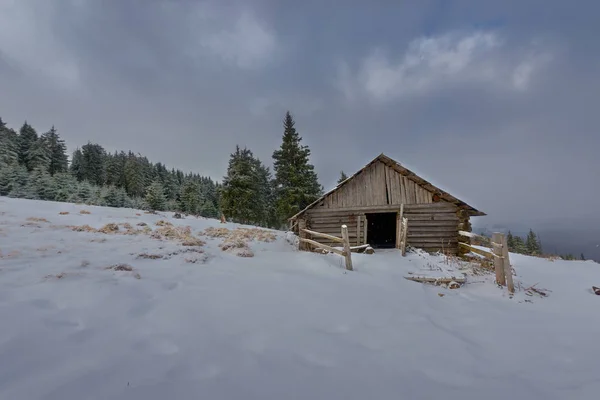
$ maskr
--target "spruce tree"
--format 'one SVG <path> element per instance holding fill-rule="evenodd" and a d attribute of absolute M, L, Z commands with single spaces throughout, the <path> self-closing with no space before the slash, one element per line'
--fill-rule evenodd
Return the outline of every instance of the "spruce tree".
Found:
<path fill-rule="evenodd" d="M 264 217 L 264 204 L 261 199 L 262 193 L 260 182 L 260 175 L 257 168 L 259 164 L 249 149 L 245 148 L 243 150 L 236 146 L 236 151 L 231 156 L 227 172 L 227 176 L 223 178 L 223 186 L 221 192 L 221 209 L 227 217 L 236 222 L 247 224 L 259 224 Z"/>
<path fill-rule="evenodd" d="M 25 121 L 19 132 L 18 140 L 19 144 L 18 155 L 18 160 L 20 164 L 26 166 L 30 172 L 33 168 L 28 167 L 28 159 L 31 146 L 38 140 L 38 135 L 34 128 Z"/>
<path fill-rule="evenodd" d="M 46 172 L 48 172 L 51 161 L 51 156 L 50 151 L 47 144 L 42 137 L 31 144 L 29 148 L 28 153 L 26 159 L 26 164 L 29 171 L 40 170 Z"/>
<path fill-rule="evenodd" d="M 105 163 L 106 153 L 103 147 L 98 144 L 88 142 L 86 145 L 82 146 L 82 162 L 83 178 L 93 184 L 99 186 L 105 185 L 106 175 L 106 167 Z"/>
<path fill-rule="evenodd" d="M 184 212 L 194 215 L 199 215 L 202 203 L 202 199 L 200 191 L 200 187 L 198 183 L 192 180 L 187 180 L 181 188 L 181 192 L 180 196 L 181 202 L 181 207 Z"/>
<path fill-rule="evenodd" d="M 519 236 L 514 236 L 513 240 L 514 244 L 514 252 L 520 254 L 526 254 L 527 252 L 525 241 Z"/>
<path fill-rule="evenodd" d="M 48 172 L 52 175 L 59 173 L 66 172 L 68 169 L 68 157 L 66 153 L 66 143 L 61 139 L 54 126 L 52 128 L 41 136 L 47 146 L 50 160 L 49 161 Z"/>
<path fill-rule="evenodd" d="M 527 236 L 525 245 L 526 249 L 528 255 L 536 256 L 541 254 L 540 244 L 539 243 L 536 235 L 530 228 L 530 230 Z"/>
<path fill-rule="evenodd" d="M 323 190 L 319 182 L 313 165 L 309 163 L 310 149 L 301 144 L 302 139 L 295 128 L 295 121 L 288 110 L 283 122 L 284 132 L 280 148 L 273 153 L 276 194 L 276 210 L 280 225 L 284 224 L 287 219 L 314 201 L 321 195 Z"/>
<path fill-rule="evenodd" d="M 150 210 L 157 211 L 163 211 L 165 207 L 166 203 L 166 199 L 164 194 L 164 190 L 161 183 L 158 181 L 154 181 L 148 188 L 146 192 L 145 200 Z"/>
<path fill-rule="evenodd" d="M 340 184 L 347 179 L 348 179 L 347 175 L 343 172 L 345 171 L 341 171 L 340 173 L 340 177 L 337 182 L 338 186 Z"/>
<path fill-rule="evenodd" d="M 0 168 L 17 165 L 19 160 L 19 145 L 18 136 L 14 130 L 7 128 L 5 124 L 0 117 Z"/>
<path fill-rule="evenodd" d="M 586 260 L 583 253 L 581 253 L 580 259 L 582 260 Z"/>
<path fill-rule="evenodd" d="M 84 173 L 83 162 L 84 164 L 83 157 L 83 153 L 78 147 L 73 153 L 70 167 L 69 168 L 70 172 L 79 182 L 83 181 L 85 177 Z"/>
<path fill-rule="evenodd" d="M 510 230 L 509 229 L 507 236 L 507 243 L 508 249 L 510 252 L 514 252 L 515 250 L 515 241 L 513 236 Z"/>

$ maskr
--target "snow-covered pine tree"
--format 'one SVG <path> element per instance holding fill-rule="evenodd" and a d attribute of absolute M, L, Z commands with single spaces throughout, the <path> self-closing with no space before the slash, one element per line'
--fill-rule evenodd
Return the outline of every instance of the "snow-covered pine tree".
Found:
<path fill-rule="evenodd" d="M 66 172 L 68 169 L 68 157 L 66 153 L 67 148 L 65 142 L 61 139 L 54 126 L 50 130 L 42 135 L 41 138 L 45 143 L 48 148 L 49 157 L 50 159 L 48 168 L 48 172 L 52 175 L 59 173 Z"/>
<path fill-rule="evenodd" d="M 28 167 L 28 160 L 30 148 L 38 139 L 38 135 L 34 128 L 25 121 L 20 129 L 18 137 L 19 146 L 18 153 L 18 160 L 20 164 L 26 166 L 30 172 L 33 168 Z"/>
<path fill-rule="evenodd" d="M 527 252 L 525 241 L 520 236 L 516 235 L 515 235 L 513 239 L 514 245 L 514 252 L 520 254 L 526 254 Z"/>
<path fill-rule="evenodd" d="M 287 219 L 317 199 L 322 193 L 323 189 L 319 182 L 313 165 L 309 163 L 310 149 L 301 144 L 302 139 L 295 128 L 295 121 L 288 110 L 283 122 L 284 132 L 280 148 L 273 153 L 276 193 L 276 207 L 279 223 L 283 225 Z"/>
<path fill-rule="evenodd" d="M 514 252 L 515 248 L 515 241 L 513 236 L 510 230 L 509 229 L 507 236 L 507 243 L 508 249 L 510 252 Z"/>
<path fill-rule="evenodd" d="M 201 206 L 203 201 L 200 190 L 200 185 L 196 182 L 190 179 L 185 182 L 181 187 L 180 200 L 182 211 L 194 215 L 199 215 Z"/>
<path fill-rule="evenodd" d="M 231 156 L 228 167 L 227 174 L 224 178 L 220 196 L 220 207 L 228 219 L 236 222 L 248 224 L 259 224 L 264 215 L 264 205 L 261 200 L 262 192 L 259 174 L 257 168 L 258 164 L 251 151 L 245 147 L 242 151 L 239 146 L 236 146 L 236 150 Z"/>
<path fill-rule="evenodd" d="M 530 228 L 530 230 L 527 236 L 525 244 L 526 250 L 528 255 L 531 255 L 536 256 L 541 254 L 541 249 L 536 235 Z"/>
<path fill-rule="evenodd" d="M 19 147 L 18 136 L 15 131 L 7 127 L 0 117 L 0 168 L 4 168 L 10 166 L 17 165 L 19 158 Z"/>
<path fill-rule="evenodd" d="M 27 184 L 28 184 L 29 176 L 27 169 L 24 165 L 14 165 L 0 169 L 0 195 L 14 197 L 25 197 Z"/>
<path fill-rule="evenodd" d="M 104 185 L 106 180 L 106 168 L 105 163 L 106 153 L 103 147 L 98 144 L 88 142 L 86 145 L 82 146 L 81 153 L 82 151 L 82 161 L 83 179 L 88 181 L 92 184 L 99 186 Z"/>
<path fill-rule="evenodd" d="M 162 185 L 159 181 L 154 181 L 148 188 L 146 192 L 145 200 L 149 208 L 154 211 L 164 211 L 166 203 L 166 199 Z"/>
<path fill-rule="evenodd" d="M 80 182 L 84 180 L 83 159 L 83 152 L 78 148 L 72 153 L 71 163 L 69 167 L 69 171 L 76 179 L 76 180 Z"/>
<path fill-rule="evenodd" d="M 45 140 L 41 137 L 30 145 L 26 159 L 26 164 L 29 171 L 39 170 L 48 172 L 50 166 L 51 158 L 50 151 Z"/>

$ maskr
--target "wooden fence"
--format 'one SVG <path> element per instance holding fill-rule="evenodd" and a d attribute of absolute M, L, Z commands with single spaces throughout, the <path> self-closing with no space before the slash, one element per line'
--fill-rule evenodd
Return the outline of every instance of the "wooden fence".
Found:
<path fill-rule="evenodd" d="M 349 240 L 348 229 L 346 225 L 341 225 L 341 238 L 339 237 L 323 233 L 312 231 L 304 228 L 300 228 L 301 232 L 312 236 L 326 239 L 343 245 L 343 250 L 323 244 L 311 239 L 305 238 L 301 236 L 299 240 L 301 244 L 306 243 L 331 252 L 343 256 L 345 260 L 346 269 L 352 271 L 353 269 L 351 255 L 351 249 Z"/>
<path fill-rule="evenodd" d="M 493 233 L 491 240 L 491 251 L 483 250 L 461 242 L 458 244 L 467 248 L 472 252 L 483 256 L 493 261 L 495 270 L 497 284 L 503 286 L 507 286 L 509 293 L 513 294 L 515 290 L 514 286 L 506 236 L 502 233 Z M 459 234 L 471 238 L 478 238 L 484 240 L 488 240 L 488 238 L 469 232 L 463 231 L 459 231 Z"/>

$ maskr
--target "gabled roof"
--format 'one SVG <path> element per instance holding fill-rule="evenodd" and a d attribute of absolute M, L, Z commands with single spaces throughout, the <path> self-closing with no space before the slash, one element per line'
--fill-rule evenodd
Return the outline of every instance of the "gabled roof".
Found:
<path fill-rule="evenodd" d="M 340 183 L 333 189 L 327 192 L 304 209 L 288 219 L 293 220 L 318 204 L 332 193 L 338 190 L 370 166 L 377 162 L 381 162 L 396 171 L 403 176 L 412 181 L 427 191 L 438 194 L 442 200 L 457 205 L 458 207 L 466 210 L 470 216 L 485 216 L 486 214 L 478 210 L 437 187 L 420 177 L 410 170 L 404 167 L 396 161 L 390 158 L 382 153 L 350 177 Z"/>

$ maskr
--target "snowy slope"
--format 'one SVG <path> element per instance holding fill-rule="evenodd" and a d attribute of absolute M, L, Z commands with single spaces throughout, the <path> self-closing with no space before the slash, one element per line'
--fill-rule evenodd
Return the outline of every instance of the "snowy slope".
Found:
<path fill-rule="evenodd" d="M 600 265 L 590 262 L 550 261 L 511 254 L 518 284 L 551 290 L 548 297 L 527 296 L 522 289 L 512 298 L 494 285 L 492 275 L 468 275 L 468 284 L 454 290 L 404 280 L 406 274 L 459 275 L 463 268 L 441 256 L 413 253 L 403 258 L 394 250 L 353 256 L 355 271 L 345 272 L 341 256 L 297 252 L 281 232 L 273 242 L 250 241 L 254 257 L 239 257 L 218 247 L 224 240 L 203 235 L 206 228 L 225 226 L 218 221 L 192 218 L 173 219 L 171 213 L 152 215 L 133 210 L 0 198 L 0 399 L 282 399 L 579 399 L 595 397 L 600 389 L 600 318 L 600 296 L 591 295 L 591 285 L 600 286 Z M 148 234 L 110 234 L 73 231 L 69 226 L 88 225 L 96 230 L 108 223 L 146 224 L 156 231 L 159 219 L 191 228 L 191 233 L 207 243 L 200 247 L 183 246 L 175 240 L 153 238 Z M 132 271 L 106 269 L 117 264 L 130 264 Z M 140 254 L 163 256 L 159 259 L 137 258 Z"/>

